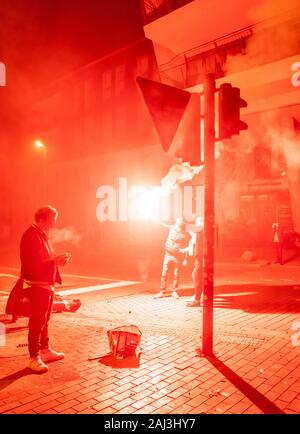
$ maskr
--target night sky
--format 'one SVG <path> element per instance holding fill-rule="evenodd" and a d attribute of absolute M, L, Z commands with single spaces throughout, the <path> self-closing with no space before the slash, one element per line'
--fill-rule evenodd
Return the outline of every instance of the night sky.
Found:
<path fill-rule="evenodd" d="M 0 61 L 6 64 L 7 72 L 7 87 L 0 89 L 1 106 L 0 111 L 2 117 L 10 112 L 11 107 L 23 102 L 32 97 L 32 91 L 56 79 L 77 68 L 137 39 L 143 37 L 142 17 L 139 0 L 23 0 L 0 0 Z"/>

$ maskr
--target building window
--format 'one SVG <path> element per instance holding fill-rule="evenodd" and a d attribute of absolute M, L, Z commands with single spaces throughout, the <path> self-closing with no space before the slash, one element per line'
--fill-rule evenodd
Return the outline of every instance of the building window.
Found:
<path fill-rule="evenodd" d="M 115 134 L 115 138 L 116 140 L 117 138 L 118 142 L 123 142 L 126 138 L 126 110 L 124 106 L 121 106 L 116 108 L 114 113 L 115 115 L 115 120 L 114 124 L 115 126 L 114 130 Z"/>
<path fill-rule="evenodd" d="M 110 141 L 112 139 L 113 135 L 113 113 L 111 109 L 107 109 L 103 114 L 102 121 L 103 119 L 103 128 L 102 133 L 103 131 L 103 136 L 105 139 Z M 102 144 L 103 148 L 105 147 Z"/>
<path fill-rule="evenodd" d="M 104 101 L 112 97 L 112 71 L 110 70 L 106 70 L 102 75 L 102 96 Z"/>
<path fill-rule="evenodd" d="M 85 109 L 88 113 L 95 110 L 96 101 L 95 82 L 91 79 L 89 79 L 84 82 L 84 93 Z"/>
<path fill-rule="evenodd" d="M 139 57 L 137 61 L 136 74 L 138 76 L 142 76 L 147 74 L 148 73 L 150 64 L 149 57 L 148 55 L 144 55 L 140 57 Z"/>
<path fill-rule="evenodd" d="M 126 72 L 125 64 L 124 64 L 117 66 L 115 73 L 115 82 L 116 96 L 119 96 L 123 94 L 125 90 L 125 70 Z"/>

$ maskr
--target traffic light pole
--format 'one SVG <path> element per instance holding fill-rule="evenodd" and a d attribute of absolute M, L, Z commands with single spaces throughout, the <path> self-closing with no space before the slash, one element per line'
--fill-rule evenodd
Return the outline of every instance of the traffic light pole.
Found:
<path fill-rule="evenodd" d="M 204 178 L 204 247 L 204 254 L 203 275 L 204 275 L 203 302 L 202 356 L 213 356 L 213 309 L 214 287 L 214 218 L 215 211 L 214 207 L 215 197 L 215 89 L 215 80 L 213 74 L 208 74 L 205 79 L 204 84 L 204 161 L 205 165 Z"/>
<path fill-rule="evenodd" d="M 204 167 L 205 191 L 204 208 L 204 254 L 203 273 L 204 277 L 203 294 L 204 307 L 203 312 L 202 355 L 207 356 L 213 355 L 213 310 L 214 288 L 214 264 L 215 194 L 215 144 L 216 140 L 215 129 L 215 80 L 213 74 L 207 74 L 204 83 Z M 165 152 L 167 152 L 171 144 L 183 114 L 191 97 L 190 92 L 137 76 L 137 81 L 141 90 Z M 240 108 L 247 107 L 247 102 L 240 98 L 240 89 L 233 86 L 229 83 L 223 83 L 219 89 L 219 123 L 218 140 L 229 138 L 243 130 L 248 128 L 247 123 L 240 121 Z M 198 152 L 195 156 L 188 148 L 188 161 L 198 163 Z M 187 138 L 193 145 L 195 141 L 191 139 L 194 135 Z M 199 124 L 196 118 L 197 133 L 199 133 Z M 201 155 L 201 148 L 199 154 Z"/>

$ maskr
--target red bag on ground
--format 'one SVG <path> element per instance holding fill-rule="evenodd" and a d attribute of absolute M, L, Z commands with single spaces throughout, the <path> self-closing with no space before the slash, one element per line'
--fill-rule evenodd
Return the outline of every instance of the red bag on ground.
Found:
<path fill-rule="evenodd" d="M 141 332 L 137 326 L 133 325 L 126 325 L 107 331 L 109 341 L 110 349 L 113 356 L 118 359 L 134 355 L 138 357 L 140 353 Z"/>
<path fill-rule="evenodd" d="M 28 298 L 28 288 L 24 288 L 23 285 L 24 283 L 23 278 L 19 278 L 15 285 L 11 291 L 7 301 L 5 314 L 9 315 L 21 317 L 30 317 L 30 302 Z M 52 312 L 58 313 L 67 311 L 74 312 L 80 308 L 81 304 L 80 299 L 69 300 L 65 299 L 61 296 L 55 293 L 53 303 Z"/>
<path fill-rule="evenodd" d="M 30 317 L 30 305 L 29 301 L 27 297 L 27 289 L 24 289 L 23 284 L 24 282 L 21 276 L 16 283 L 11 291 L 7 301 L 6 308 L 6 314 L 15 316 L 19 316 Z"/>

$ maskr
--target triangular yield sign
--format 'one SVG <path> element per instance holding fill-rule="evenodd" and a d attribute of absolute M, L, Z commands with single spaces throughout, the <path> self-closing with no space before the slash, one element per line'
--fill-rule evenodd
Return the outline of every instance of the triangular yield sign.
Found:
<path fill-rule="evenodd" d="M 137 82 L 140 88 L 157 132 L 161 141 L 162 147 L 166 153 L 169 149 L 178 127 L 191 95 L 187 91 L 147 79 L 141 77 L 137 77 Z"/>
<path fill-rule="evenodd" d="M 293 124 L 295 133 L 298 134 L 300 133 L 300 123 L 297 119 L 293 117 Z"/>

